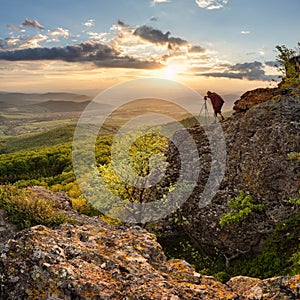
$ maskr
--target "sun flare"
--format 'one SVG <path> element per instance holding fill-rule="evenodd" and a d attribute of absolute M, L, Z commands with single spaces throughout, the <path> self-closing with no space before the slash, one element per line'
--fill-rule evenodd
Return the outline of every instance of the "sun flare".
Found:
<path fill-rule="evenodd" d="M 165 78 L 168 79 L 174 79 L 176 75 L 176 70 L 175 72 L 174 66 L 169 66 L 164 69 L 164 73 L 163 73 Z"/>
<path fill-rule="evenodd" d="M 186 66 L 182 64 L 170 64 L 170 65 L 163 69 L 163 76 L 167 79 L 173 79 L 182 73 L 186 70 Z"/>

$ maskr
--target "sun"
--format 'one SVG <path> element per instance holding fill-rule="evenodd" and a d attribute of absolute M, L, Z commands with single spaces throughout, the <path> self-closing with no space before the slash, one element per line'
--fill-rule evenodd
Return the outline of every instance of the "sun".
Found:
<path fill-rule="evenodd" d="M 166 67 L 163 72 L 164 77 L 167 79 L 173 79 L 175 78 L 177 74 L 175 69 L 173 65 L 169 65 L 171 66 Z"/>
<path fill-rule="evenodd" d="M 186 66 L 183 64 L 176 63 L 172 63 L 163 69 L 163 77 L 170 80 L 174 79 L 179 75 L 186 71 Z"/>

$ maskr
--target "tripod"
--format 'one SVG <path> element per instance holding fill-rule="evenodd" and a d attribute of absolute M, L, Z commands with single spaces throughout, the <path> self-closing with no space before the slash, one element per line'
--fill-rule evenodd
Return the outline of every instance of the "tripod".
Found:
<path fill-rule="evenodd" d="M 205 96 L 204 101 L 204 102 L 201 108 L 199 115 L 203 121 L 203 122 L 205 125 L 209 124 L 212 120 L 211 114 L 209 112 L 207 105 L 207 100 Z M 216 122 L 216 116 L 214 113 L 214 122 Z"/>

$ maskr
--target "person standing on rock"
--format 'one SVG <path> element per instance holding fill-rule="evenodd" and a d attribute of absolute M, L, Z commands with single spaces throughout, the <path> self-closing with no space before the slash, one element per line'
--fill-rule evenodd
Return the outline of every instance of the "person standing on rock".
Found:
<path fill-rule="evenodd" d="M 221 109 L 224 103 L 224 101 L 221 96 L 214 92 L 212 92 L 208 91 L 206 96 L 204 98 L 206 101 L 208 97 L 211 101 L 212 106 L 214 111 L 214 115 L 216 119 L 217 115 L 218 114 L 220 115 L 222 120 L 224 120 L 224 118 L 222 114 Z"/>

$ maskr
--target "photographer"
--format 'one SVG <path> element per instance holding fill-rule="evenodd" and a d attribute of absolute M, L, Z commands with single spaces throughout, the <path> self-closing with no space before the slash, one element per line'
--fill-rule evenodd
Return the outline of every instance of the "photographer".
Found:
<path fill-rule="evenodd" d="M 214 92 L 207 91 L 207 96 L 204 97 L 204 98 L 206 101 L 208 97 L 211 101 L 212 106 L 214 111 L 214 115 L 216 118 L 218 113 L 220 115 L 222 120 L 224 120 L 224 118 L 222 114 L 221 109 L 223 105 L 224 101 L 221 96 Z"/>

